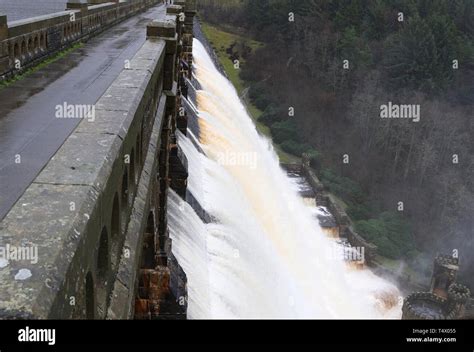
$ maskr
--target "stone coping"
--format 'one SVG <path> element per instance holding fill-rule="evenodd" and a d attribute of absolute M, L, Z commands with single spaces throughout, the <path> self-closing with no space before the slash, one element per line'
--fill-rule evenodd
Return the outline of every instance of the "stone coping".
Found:
<path fill-rule="evenodd" d="M 69 9 L 71 10 L 66 10 L 49 14 L 23 19 L 13 21 L 9 21 L 8 24 L 9 29 L 11 29 L 15 27 L 27 25 L 39 22 L 52 20 L 66 16 L 68 16 L 72 13 L 80 13 L 80 10 L 76 9 Z"/>

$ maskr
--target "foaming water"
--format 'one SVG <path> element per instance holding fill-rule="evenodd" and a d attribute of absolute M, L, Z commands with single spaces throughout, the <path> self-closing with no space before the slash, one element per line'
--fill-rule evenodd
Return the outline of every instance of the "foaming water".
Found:
<path fill-rule="evenodd" d="M 367 270 L 354 269 L 336 256 L 332 256 L 335 241 L 324 234 L 310 208 L 304 202 L 279 164 L 277 156 L 268 140 L 259 135 L 231 83 L 219 73 L 202 44 L 195 39 L 194 44 L 195 77 L 203 89 L 196 92 L 196 101 L 199 131 L 197 139 L 190 131 L 187 137 L 178 132 L 178 141 L 188 160 L 189 176 L 188 190 L 214 222 L 206 224 L 197 216 L 191 207 L 172 192 L 169 197 L 170 233 L 173 240 L 173 251 L 187 275 L 189 296 L 188 317 L 194 318 L 399 318 L 398 291 L 394 286 Z"/>

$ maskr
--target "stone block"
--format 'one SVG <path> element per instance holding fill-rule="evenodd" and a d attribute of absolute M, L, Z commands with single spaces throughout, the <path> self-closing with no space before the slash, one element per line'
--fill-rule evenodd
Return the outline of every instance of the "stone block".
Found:
<path fill-rule="evenodd" d="M 151 22 L 147 27 L 147 37 L 153 37 L 174 38 L 176 35 L 176 21 L 174 21 L 169 18 L 163 20 L 156 20 Z"/>
<path fill-rule="evenodd" d="M 171 5 L 167 8 L 166 13 L 170 15 L 176 15 L 180 14 L 183 10 L 182 6 L 179 6 L 175 4 L 173 5 Z"/>
<path fill-rule="evenodd" d="M 5 15 L 0 15 L 0 41 L 4 40 L 8 38 L 8 33 L 7 16 Z"/>
<path fill-rule="evenodd" d="M 195 12 L 197 11 L 197 0 L 186 0 L 186 11 L 190 11 Z"/>
<path fill-rule="evenodd" d="M 89 8 L 87 2 L 82 2 L 79 0 L 70 0 L 66 5 L 66 9 L 81 9 L 81 10 Z"/>

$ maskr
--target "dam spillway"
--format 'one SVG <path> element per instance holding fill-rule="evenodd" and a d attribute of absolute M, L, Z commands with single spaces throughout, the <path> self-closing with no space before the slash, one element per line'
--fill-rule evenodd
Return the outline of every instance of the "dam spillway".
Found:
<path fill-rule="evenodd" d="M 325 235 L 309 208 L 298 195 L 279 163 L 270 141 L 260 135 L 231 83 L 218 71 L 203 45 L 196 38 L 193 45 L 194 79 L 198 82 L 194 101 L 187 105 L 196 111 L 190 117 L 188 134 L 177 133 L 178 142 L 187 159 L 189 174 L 187 196 L 199 205 L 201 216 L 186 202 L 172 191 L 169 196 L 168 216 L 174 254 L 186 273 L 188 280 L 188 317 L 192 319 L 213 318 L 304 318 L 329 319 L 399 318 L 401 313 L 398 303 L 399 295 L 397 288 L 366 269 L 360 270 L 351 269 L 344 261 L 327 254 L 338 244 Z M 204 212 L 208 221 L 202 220 Z"/>

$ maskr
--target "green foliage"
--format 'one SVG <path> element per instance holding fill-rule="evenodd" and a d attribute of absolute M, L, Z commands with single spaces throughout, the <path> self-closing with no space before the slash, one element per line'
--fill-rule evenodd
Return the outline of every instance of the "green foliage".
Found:
<path fill-rule="evenodd" d="M 248 1 L 246 5 L 245 12 L 245 16 L 248 18 L 249 22 L 254 24 L 256 31 L 261 31 L 265 28 L 272 23 L 270 1 L 268 0 L 261 0 L 257 1 Z"/>
<path fill-rule="evenodd" d="M 297 126 L 294 119 L 290 119 L 278 122 L 271 125 L 271 131 L 274 142 L 279 144 L 284 142 L 284 141 L 297 139 L 298 133 Z"/>
<path fill-rule="evenodd" d="M 250 87 L 249 92 L 249 97 L 252 103 L 259 109 L 263 111 L 268 107 L 271 102 L 267 94 L 268 94 L 264 87 L 260 84 L 255 84 Z"/>
<path fill-rule="evenodd" d="M 393 13 L 387 5 L 386 0 L 373 0 L 369 6 L 368 6 L 364 24 L 365 26 L 365 32 L 368 38 L 372 39 L 377 40 L 384 38 L 395 29 L 395 23 L 392 19 Z"/>
<path fill-rule="evenodd" d="M 407 87 L 418 88 L 419 84 L 424 84 L 426 88 L 434 88 L 434 79 L 435 61 L 437 55 L 435 41 L 427 22 L 420 18 L 409 19 L 408 25 L 400 32 L 394 35 L 388 39 L 385 46 L 387 54 L 385 57 L 385 64 L 391 85 L 397 88 Z"/>
<path fill-rule="evenodd" d="M 371 54 L 370 49 L 366 43 L 358 37 L 355 27 L 348 27 L 342 34 L 340 39 L 337 44 L 338 56 L 343 60 L 348 60 L 354 65 L 363 65 L 365 66 L 369 64 L 371 60 Z"/>
<path fill-rule="evenodd" d="M 274 123 L 280 121 L 281 121 L 281 117 L 283 116 L 283 110 L 278 108 L 275 105 L 271 104 L 267 106 L 267 107 L 263 112 L 259 119 L 259 121 L 268 126 L 270 126 Z"/>
<path fill-rule="evenodd" d="M 458 35 L 456 27 L 452 19 L 445 15 L 433 15 L 428 20 L 428 25 L 430 26 L 435 42 L 437 54 L 436 61 L 436 77 L 438 86 L 441 88 L 447 87 L 453 77 L 452 60 L 455 58 L 463 62 L 464 58 L 462 49 L 461 49 Z"/>
<path fill-rule="evenodd" d="M 452 20 L 444 15 L 435 15 L 427 19 L 417 17 L 411 18 L 406 26 L 398 33 L 388 38 L 385 44 L 386 52 L 384 61 L 391 86 L 396 89 L 407 88 L 420 89 L 428 92 L 441 91 L 447 87 L 453 76 L 452 62 L 453 58 L 460 58 L 462 51 L 460 50 L 455 26 Z"/>
<path fill-rule="evenodd" d="M 365 0 L 342 0 L 331 2 L 332 18 L 337 28 L 341 28 L 344 29 L 350 27 L 357 27 L 361 25 L 361 18 L 364 18 L 364 13 L 367 5 Z"/>
<path fill-rule="evenodd" d="M 285 152 L 298 156 L 302 156 L 302 154 L 306 152 L 312 148 L 307 144 L 301 144 L 293 140 L 287 140 L 282 143 L 281 142 L 281 147 Z"/>
<path fill-rule="evenodd" d="M 321 172 L 321 180 L 326 187 L 333 193 L 342 198 L 348 201 L 353 202 L 361 203 L 365 201 L 365 196 L 361 188 L 357 183 L 350 179 L 346 177 L 337 176 L 334 173 L 327 169 L 323 169 Z"/>
<path fill-rule="evenodd" d="M 213 47 L 218 58 L 227 75 L 239 93 L 240 94 L 245 88 L 239 73 L 243 71 L 234 69 L 234 62 L 228 57 L 232 55 L 237 55 L 241 63 L 241 67 L 245 69 L 246 65 L 246 62 L 243 58 L 244 53 L 242 51 L 244 46 L 247 50 L 251 49 L 252 52 L 261 47 L 262 43 L 253 40 L 247 37 L 241 36 L 211 25 L 205 22 L 202 22 L 201 27 L 205 35 Z"/>
<path fill-rule="evenodd" d="M 349 203 L 349 205 L 346 211 L 350 218 L 355 221 L 369 219 L 372 214 L 372 209 L 366 204 Z"/>
<path fill-rule="evenodd" d="M 320 152 L 315 149 L 311 147 L 309 147 L 305 152 L 305 153 L 308 157 L 310 162 L 310 166 L 317 170 L 319 170 L 321 167 L 321 156 Z"/>
<path fill-rule="evenodd" d="M 355 222 L 355 228 L 358 233 L 370 242 L 378 246 L 379 253 L 384 256 L 393 259 L 410 258 L 416 253 L 414 239 L 409 224 L 397 214 L 393 212 L 384 212 L 376 219 L 362 220 Z"/>

